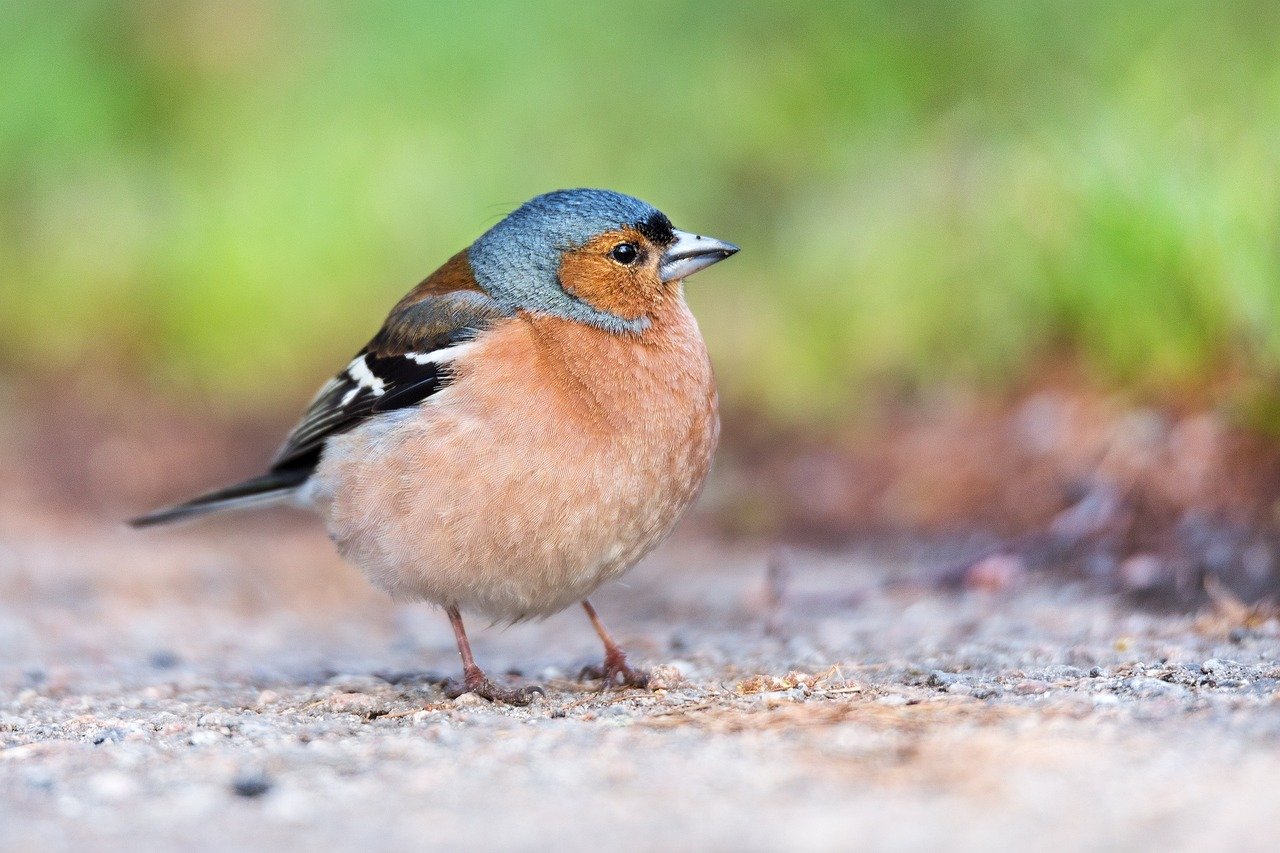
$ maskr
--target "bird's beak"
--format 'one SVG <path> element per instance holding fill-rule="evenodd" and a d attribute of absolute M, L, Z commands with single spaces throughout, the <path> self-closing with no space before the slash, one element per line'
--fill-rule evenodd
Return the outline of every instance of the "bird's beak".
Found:
<path fill-rule="evenodd" d="M 683 278 L 729 257 L 739 251 L 738 246 L 712 238 L 678 230 L 674 231 L 676 239 L 661 257 L 659 275 L 662 281 L 667 282 Z"/>

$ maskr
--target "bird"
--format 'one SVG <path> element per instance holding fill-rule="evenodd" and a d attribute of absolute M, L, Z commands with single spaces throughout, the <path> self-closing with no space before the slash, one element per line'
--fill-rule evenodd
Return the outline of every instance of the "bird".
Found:
<path fill-rule="evenodd" d="M 512 623 L 548 616 L 580 603 L 604 647 L 603 665 L 591 672 L 606 687 L 646 687 L 648 674 L 632 667 L 588 598 L 598 587 L 621 576 L 666 538 L 703 488 L 719 438 L 718 394 L 707 347 L 684 296 L 684 279 L 740 251 L 732 243 L 675 228 L 667 216 L 645 201 L 607 189 L 569 189 L 542 194 L 521 205 L 414 287 L 392 308 L 382 328 L 316 395 L 263 474 L 130 520 L 133 527 L 150 527 L 213 513 L 289 503 L 318 513 L 339 553 L 395 600 L 427 601 L 443 609 L 455 633 L 463 681 L 450 683 L 453 696 L 466 691 L 495 702 L 526 704 L 541 688 L 510 689 L 491 680 L 475 662 L 461 613 Z"/>

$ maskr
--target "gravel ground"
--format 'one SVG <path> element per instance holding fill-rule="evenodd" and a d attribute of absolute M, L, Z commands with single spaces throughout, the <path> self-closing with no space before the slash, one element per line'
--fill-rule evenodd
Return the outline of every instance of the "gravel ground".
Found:
<path fill-rule="evenodd" d="M 659 667 L 664 690 L 603 692 L 573 676 L 599 653 L 590 627 L 578 611 L 507 629 L 471 626 L 477 656 L 493 675 L 545 686 L 546 696 L 525 709 L 495 706 L 469 695 L 449 701 L 439 682 L 458 667 L 447 622 L 429 607 L 390 603 L 334 557 L 319 529 L 286 517 L 142 536 L 88 518 L 28 516 L 0 515 L 0 845 L 6 849 L 457 848 L 939 849 L 1272 849 L 1280 796 L 1280 631 L 1275 620 L 1227 607 L 1199 616 L 1140 612 L 1081 588 L 1025 579 L 1002 591 L 945 592 L 923 581 L 937 568 L 923 561 L 793 552 L 786 584 L 765 585 L 767 558 L 687 531 L 595 602 L 636 663 Z"/>

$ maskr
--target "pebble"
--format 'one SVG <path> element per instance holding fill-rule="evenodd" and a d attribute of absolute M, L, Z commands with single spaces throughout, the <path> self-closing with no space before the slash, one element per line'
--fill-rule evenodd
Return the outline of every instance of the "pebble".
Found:
<path fill-rule="evenodd" d="M 687 682 L 687 677 L 674 663 L 657 666 L 650 671 L 649 689 L 654 690 L 670 690 Z"/>
<path fill-rule="evenodd" d="M 205 728 L 224 729 L 230 730 L 239 727 L 239 721 L 235 715 L 220 711 L 207 713 L 201 716 L 198 721 L 198 725 Z"/>
<path fill-rule="evenodd" d="M 1019 695 L 1036 695 L 1045 693 L 1050 689 L 1050 685 L 1045 681 L 1033 679 L 1029 679 L 1014 685 L 1014 692 Z"/>
<path fill-rule="evenodd" d="M 957 674 L 939 670 L 935 670 L 931 672 L 926 681 L 926 686 L 937 687 L 946 687 L 961 680 L 961 677 Z"/>
<path fill-rule="evenodd" d="M 1085 674 L 1083 670 L 1075 666 L 1059 664 L 1047 666 L 1043 671 L 1043 676 L 1045 680 L 1063 681 L 1074 681 L 1083 678 Z"/>
<path fill-rule="evenodd" d="M 338 693 L 330 698 L 325 702 L 327 709 L 335 713 L 344 713 L 362 715 L 369 715 L 379 711 L 385 712 L 385 706 L 377 697 L 355 692 Z"/>
<path fill-rule="evenodd" d="M 119 728 L 115 727 L 101 730 L 93 736 L 92 741 L 93 745 L 100 745 L 108 743 L 119 743 L 125 739 L 125 732 Z"/>
<path fill-rule="evenodd" d="M 1189 693 L 1186 687 L 1159 679 L 1143 677 L 1133 677 L 1123 681 L 1124 687 L 1138 697 L 1147 698 L 1158 696 L 1180 696 Z"/>
<path fill-rule="evenodd" d="M 191 746 L 205 746 L 220 742 L 225 737 L 218 732 L 208 729 L 199 729 L 191 733 L 188 741 Z"/>
<path fill-rule="evenodd" d="M 891 707 L 899 707 L 906 706 L 909 701 L 906 697 L 898 694 L 889 694 L 877 698 L 876 701 L 879 704 Z"/>
<path fill-rule="evenodd" d="M 487 700 L 471 691 L 460 695 L 453 700 L 454 705 L 460 707 L 488 707 L 491 703 Z"/>
<path fill-rule="evenodd" d="M 162 650 L 153 651 L 148 657 L 148 664 L 154 668 L 159 669 L 171 669 L 176 667 L 182 662 L 180 656 L 176 653 L 170 650 Z"/>
<path fill-rule="evenodd" d="M 251 798 L 257 798 L 267 793 L 273 787 L 270 779 L 263 773 L 259 771 L 244 772 L 236 776 L 231 785 L 233 793 L 240 797 Z"/>

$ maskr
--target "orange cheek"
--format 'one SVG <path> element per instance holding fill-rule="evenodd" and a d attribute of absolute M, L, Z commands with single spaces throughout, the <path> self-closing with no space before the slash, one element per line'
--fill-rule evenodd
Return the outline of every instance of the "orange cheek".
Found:
<path fill-rule="evenodd" d="M 631 239 L 630 235 L 608 234 L 597 238 L 579 249 L 565 254 L 559 272 L 562 285 L 566 291 L 596 308 L 628 320 L 634 320 L 651 313 L 661 301 L 661 284 L 654 269 L 649 266 L 630 268 L 621 266 L 609 258 L 607 252 L 621 239 Z"/>

